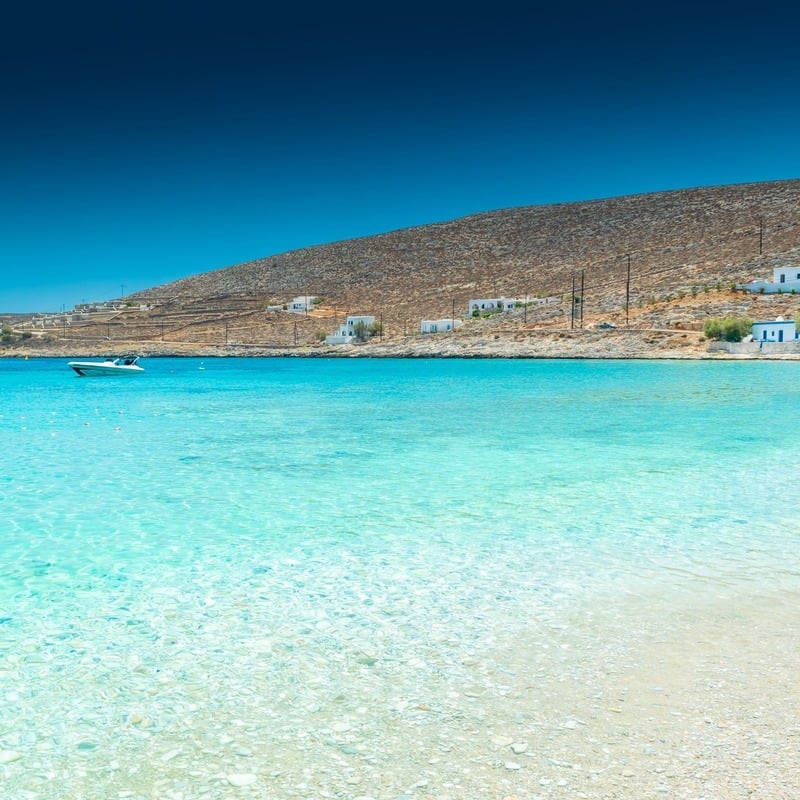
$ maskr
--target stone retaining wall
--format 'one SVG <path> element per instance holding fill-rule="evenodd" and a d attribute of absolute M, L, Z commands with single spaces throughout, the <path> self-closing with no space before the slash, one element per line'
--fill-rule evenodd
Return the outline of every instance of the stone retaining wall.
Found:
<path fill-rule="evenodd" d="M 734 355 L 746 355 L 750 356 L 767 355 L 785 355 L 800 354 L 800 341 L 784 342 L 763 342 L 759 341 L 739 342 L 710 342 L 709 351 L 714 352 L 724 352 Z"/>

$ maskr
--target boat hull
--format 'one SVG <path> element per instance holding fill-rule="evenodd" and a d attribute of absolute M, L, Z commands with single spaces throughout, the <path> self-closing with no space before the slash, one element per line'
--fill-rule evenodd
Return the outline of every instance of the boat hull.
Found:
<path fill-rule="evenodd" d="M 136 364 L 124 365 L 111 362 L 68 362 L 68 366 L 80 377 L 99 377 L 122 376 L 133 376 L 142 374 L 145 370 Z"/>

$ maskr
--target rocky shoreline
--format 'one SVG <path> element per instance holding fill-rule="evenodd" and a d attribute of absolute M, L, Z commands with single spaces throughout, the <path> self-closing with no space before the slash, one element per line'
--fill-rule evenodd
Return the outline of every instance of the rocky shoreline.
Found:
<path fill-rule="evenodd" d="M 710 342 L 697 331 L 640 329 L 596 330 L 550 329 L 481 334 L 456 332 L 432 335 L 418 335 L 374 340 L 363 344 L 278 347 L 231 343 L 225 345 L 160 341 L 151 342 L 131 341 L 106 342 L 102 345 L 65 341 L 38 342 L 22 341 L 3 347 L 0 357 L 12 358 L 51 357 L 96 357 L 132 352 L 144 357 L 267 357 L 350 358 L 462 358 L 529 359 L 663 359 L 676 360 L 720 359 L 799 360 L 800 352 L 783 352 L 727 347 L 724 343 Z"/>

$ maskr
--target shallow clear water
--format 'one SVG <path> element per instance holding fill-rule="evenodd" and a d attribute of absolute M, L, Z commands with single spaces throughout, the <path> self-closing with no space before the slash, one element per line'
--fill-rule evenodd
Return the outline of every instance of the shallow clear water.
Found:
<path fill-rule="evenodd" d="M 773 615 L 800 589 L 798 510 L 792 499 L 800 460 L 800 385 L 794 363 L 255 359 L 149 359 L 144 376 L 81 380 L 59 359 L 0 362 L 0 797 L 397 797 L 421 791 L 440 797 L 519 790 L 525 769 L 493 751 L 494 731 L 567 719 L 570 701 L 558 683 L 583 681 L 587 670 L 667 628 L 675 615 L 700 604 L 767 599 Z M 537 690 L 523 703 L 507 703 L 536 677 Z"/>

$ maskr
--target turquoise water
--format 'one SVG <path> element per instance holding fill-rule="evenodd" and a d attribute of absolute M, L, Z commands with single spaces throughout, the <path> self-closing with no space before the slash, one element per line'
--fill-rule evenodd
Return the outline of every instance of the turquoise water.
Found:
<path fill-rule="evenodd" d="M 528 750 L 501 755 L 503 735 L 530 741 L 550 724 L 563 725 L 568 704 L 558 682 L 581 683 L 592 666 L 653 637 L 681 608 L 797 596 L 800 512 L 793 498 L 800 459 L 800 384 L 794 363 L 255 359 L 149 359 L 143 376 L 123 379 L 77 379 L 60 359 L 0 360 L 0 798 L 463 797 L 523 790 L 529 779 L 543 797 L 557 788 Z"/>

